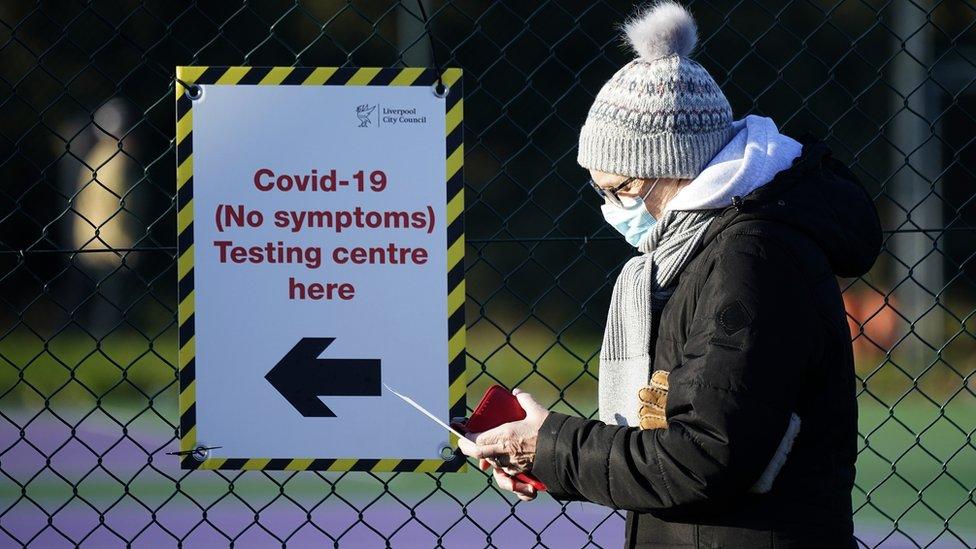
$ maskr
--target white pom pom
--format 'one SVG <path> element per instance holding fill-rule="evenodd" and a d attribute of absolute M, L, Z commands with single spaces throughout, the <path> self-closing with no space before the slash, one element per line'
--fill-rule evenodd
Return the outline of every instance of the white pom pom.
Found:
<path fill-rule="evenodd" d="M 675 54 L 685 58 L 692 52 L 697 42 L 697 26 L 692 16 L 682 5 L 672 1 L 663 1 L 650 6 L 624 22 L 623 29 L 631 46 L 640 58 L 651 60 Z"/>

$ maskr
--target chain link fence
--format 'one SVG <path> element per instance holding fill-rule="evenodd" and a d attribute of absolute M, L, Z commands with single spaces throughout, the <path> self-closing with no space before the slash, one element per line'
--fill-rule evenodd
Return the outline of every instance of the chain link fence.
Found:
<path fill-rule="evenodd" d="M 599 346 L 612 282 L 633 249 L 606 227 L 574 156 L 578 129 L 597 90 L 629 58 L 614 28 L 634 7 L 623 1 L 453 2 L 422 0 L 431 21 L 428 37 L 417 1 L 38 1 L 14 0 L 0 3 L 0 490 L 0 546 L 382 546 L 613 547 L 622 544 L 623 512 L 576 502 L 562 505 L 545 495 L 527 504 L 498 490 L 483 473 L 449 474 L 181 471 L 170 452 L 177 449 L 175 190 L 173 75 L 175 65 L 401 66 L 439 64 L 464 68 L 465 99 L 468 358 L 469 403 L 492 383 L 524 387 L 551 409 L 595 418 Z M 976 147 L 976 5 L 967 0 L 698 0 L 689 3 L 701 29 L 697 58 L 724 88 L 737 118 L 752 112 L 772 117 L 786 134 L 813 133 L 827 140 L 837 157 L 847 161 L 876 198 L 886 231 L 883 256 L 864 278 L 841 280 L 857 356 L 861 446 L 854 500 L 858 539 L 868 547 L 976 547 L 976 325 L 976 192 L 971 184 Z"/>

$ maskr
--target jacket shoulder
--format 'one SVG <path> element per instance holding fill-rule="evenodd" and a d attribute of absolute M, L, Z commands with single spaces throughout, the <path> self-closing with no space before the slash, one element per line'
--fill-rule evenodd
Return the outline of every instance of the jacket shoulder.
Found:
<path fill-rule="evenodd" d="M 802 294 L 809 298 L 809 304 L 823 320 L 826 329 L 841 341 L 851 341 L 839 285 L 827 255 L 811 237 L 795 227 L 775 220 L 765 219 L 750 219 L 732 224 L 721 231 L 712 242 L 700 270 L 703 275 L 700 284 L 718 270 L 720 278 L 727 279 L 756 276 L 758 269 L 769 274 L 766 278 L 772 280 L 776 286 L 781 288 L 785 285 L 801 285 L 807 290 Z"/>
<path fill-rule="evenodd" d="M 747 219 L 732 223 L 720 231 L 704 251 L 708 269 L 714 268 L 715 264 L 733 256 L 740 255 L 754 256 L 765 261 L 772 268 L 786 263 L 795 268 L 810 282 L 833 277 L 829 261 L 825 254 L 813 239 L 796 228 L 776 220 L 764 219 Z"/>

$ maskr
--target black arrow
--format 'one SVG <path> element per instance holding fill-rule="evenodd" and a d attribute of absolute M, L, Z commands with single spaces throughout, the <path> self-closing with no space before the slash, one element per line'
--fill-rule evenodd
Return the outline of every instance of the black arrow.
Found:
<path fill-rule="evenodd" d="M 337 417 L 317 396 L 381 396 L 380 359 L 321 359 L 317 358 L 336 338 L 302 338 L 265 376 L 272 386 L 305 417 Z"/>

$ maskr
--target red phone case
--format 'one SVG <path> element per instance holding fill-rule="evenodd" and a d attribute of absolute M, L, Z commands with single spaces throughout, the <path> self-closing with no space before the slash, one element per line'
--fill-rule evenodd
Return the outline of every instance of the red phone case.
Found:
<path fill-rule="evenodd" d="M 472 414 L 464 423 L 456 424 L 462 428 L 464 432 L 481 432 L 512 421 L 516 421 L 526 418 L 526 413 L 519 403 L 517 397 L 504 387 L 495 383 L 488 388 L 484 395 Z M 543 491 L 547 489 L 546 485 L 528 473 L 518 473 L 513 477 L 521 482 L 529 484 L 539 491 Z"/>

